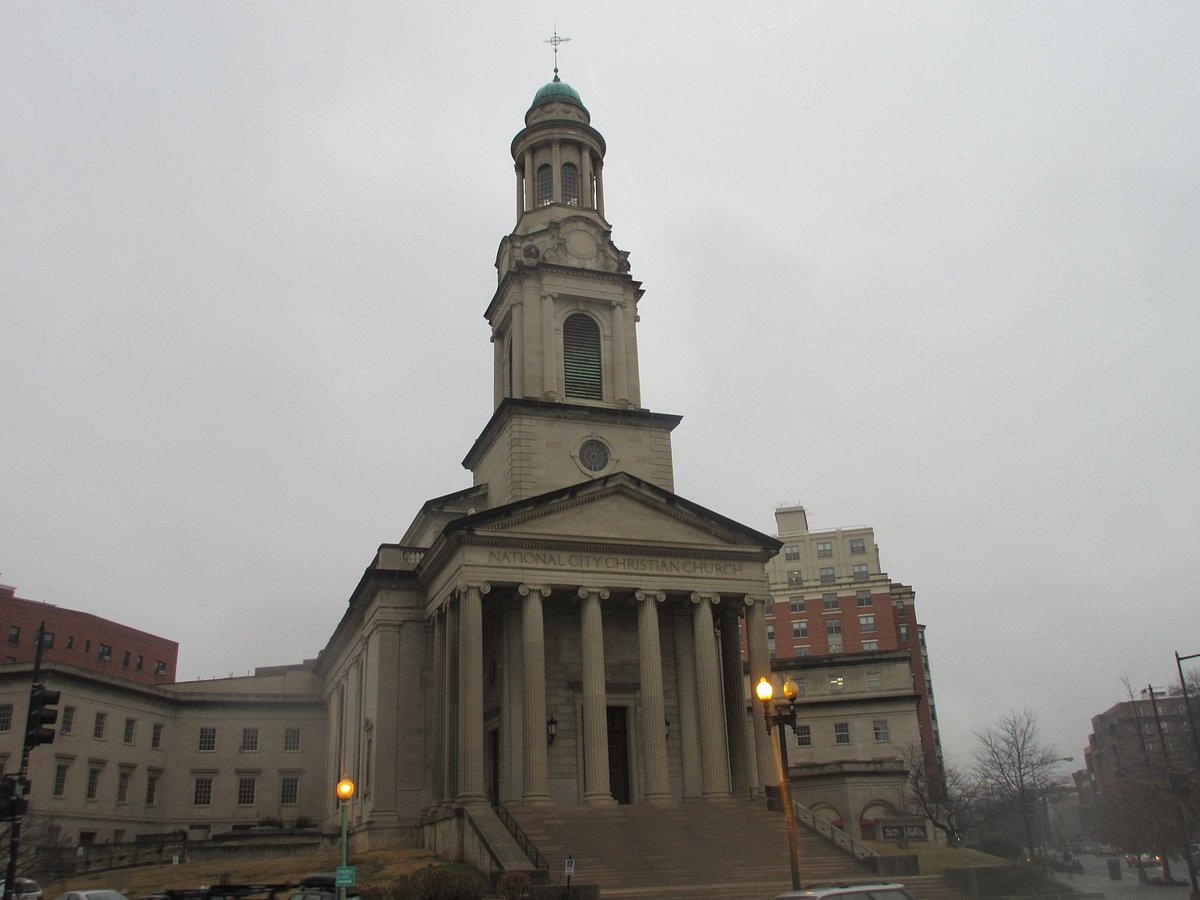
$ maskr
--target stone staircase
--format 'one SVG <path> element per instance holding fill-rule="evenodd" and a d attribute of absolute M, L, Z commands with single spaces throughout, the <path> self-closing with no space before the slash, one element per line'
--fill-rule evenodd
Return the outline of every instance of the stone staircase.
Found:
<path fill-rule="evenodd" d="M 603 898 L 683 900 L 766 900 L 791 888 L 786 831 L 781 813 L 767 811 L 762 802 L 736 801 L 725 805 L 691 801 L 671 810 L 644 805 L 617 806 L 605 809 L 540 808 L 509 804 L 512 814 L 549 862 L 551 883 L 563 883 L 564 861 L 569 853 L 575 861 L 574 884 L 600 884 Z M 798 826 L 802 882 L 870 881 L 876 878 L 866 867 L 806 828 Z"/>

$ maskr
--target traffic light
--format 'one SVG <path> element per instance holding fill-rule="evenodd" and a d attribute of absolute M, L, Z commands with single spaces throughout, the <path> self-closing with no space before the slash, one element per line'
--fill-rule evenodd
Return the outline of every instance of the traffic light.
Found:
<path fill-rule="evenodd" d="M 55 736 L 54 729 L 45 726 L 56 724 L 58 717 L 58 710 L 54 707 L 59 703 L 61 691 L 46 688 L 38 683 L 33 683 L 31 690 L 25 745 L 25 749 L 31 749 L 41 744 L 53 743 Z"/>
<path fill-rule="evenodd" d="M 4 776 L 0 781 L 0 819 L 6 819 L 25 814 L 28 809 L 28 801 L 23 795 L 22 784 L 18 778 L 11 776 Z"/>

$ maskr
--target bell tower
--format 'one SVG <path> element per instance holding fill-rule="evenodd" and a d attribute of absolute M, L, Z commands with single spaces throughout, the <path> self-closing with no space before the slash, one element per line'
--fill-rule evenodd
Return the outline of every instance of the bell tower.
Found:
<path fill-rule="evenodd" d="M 642 287 L 629 273 L 628 253 L 615 247 L 605 215 L 603 169 L 606 146 L 578 92 L 558 78 L 557 69 L 553 80 L 538 90 L 511 147 L 516 179 L 516 226 L 501 242 L 496 259 L 498 287 L 485 312 L 493 342 L 494 416 L 463 464 L 475 473 L 475 483 L 489 485 L 489 505 L 496 505 L 623 470 L 672 491 L 670 433 L 680 417 L 654 414 L 641 407 L 636 328 Z"/>

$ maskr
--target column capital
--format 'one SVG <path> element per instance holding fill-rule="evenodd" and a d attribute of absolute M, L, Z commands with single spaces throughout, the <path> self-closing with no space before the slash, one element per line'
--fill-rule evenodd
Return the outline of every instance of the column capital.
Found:
<path fill-rule="evenodd" d="M 544 598 L 548 598 L 552 591 L 551 586 L 540 584 L 520 584 L 517 589 L 519 594 L 523 597 L 529 596 L 531 594 L 539 594 Z"/>
<path fill-rule="evenodd" d="M 580 586 L 577 592 L 580 599 L 586 599 L 593 594 L 598 596 L 600 600 L 607 600 L 610 595 L 609 589 L 601 587 L 588 587 Z"/>
<path fill-rule="evenodd" d="M 481 596 L 490 593 L 491 587 L 490 583 L 485 581 L 461 581 L 456 586 L 454 591 L 456 595 L 460 596 L 472 589 L 477 589 Z"/>
<path fill-rule="evenodd" d="M 700 604 L 705 602 L 709 602 L 715 606 L 720 604 L 721 598 L 720 593 L 704 592 L 694 592 L 690 595 L 690 599 L 693 604 Z"/>
<path fill-rule="evenodd" d="M 639 589 L 634 594 L 636 600 L 640 602 L 648 600 L 653 600 L 662 603 L 666 600 L 666 591 L 645 590 Z"/>
<path fill-rule="evenodd" d="M 746 607 L 752 607 L 756 604 L 761 604 L 765 607 L 772 605 L 774 601 L 773 595 L 765 594 L 745 594 L 742 601 Z"/>

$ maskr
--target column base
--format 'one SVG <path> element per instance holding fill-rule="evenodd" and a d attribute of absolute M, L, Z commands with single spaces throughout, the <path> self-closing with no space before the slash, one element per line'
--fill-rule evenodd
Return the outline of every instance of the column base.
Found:
<path fill-rule="evenodd" d="M 520 803 L 532 806 L 550 806 L 555 805 L 553 800 L 549 792 L 544 794 L 537 794 L 523 795 L 520 799 Z"/>
<path fill-rule="evenodd" d="M 584 800 L 587 805 L 594 806 L 613 806 L 617 805 L 616 801 L 611 794 L 584 794 Z"/>
<path fill-rule="evenodd" d="M 668 793 L 667 794 L 645 795 L 644 802 L 649 805 L 659 808 L 677 808 L 680 802 L 672 795 Z"/>
<path fill-rule="evenodd" d="M 702 798 L 705 802 L 718 805 L 729 805 L 734 803 L 731 793 L 707 793 L 702 795 Z"/>

